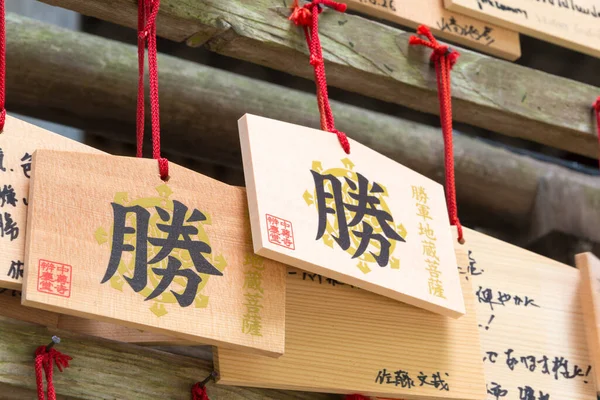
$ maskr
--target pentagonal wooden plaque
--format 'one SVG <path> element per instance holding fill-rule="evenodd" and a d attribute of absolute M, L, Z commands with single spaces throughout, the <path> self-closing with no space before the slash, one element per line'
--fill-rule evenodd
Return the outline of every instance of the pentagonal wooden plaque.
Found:
<path fill-rule="evenodd" d="M 24 265 L 25 237 L 26 222 L 29 186 L 31 170 L 31 157 L 34 151 L 39 148 L 97 153 L 103 153 L 93 148 L 61 136 L 7 115 L 4 129 L 0 136 L 0 288 L 21 289 Z"/>
<path fill-rule="evenodd" d="M 23 304 L 66 314 L 113 323 L 202 343 L 256 352 L 272 356 L 283 354 L 284 343 L 285 269 L 281 264 L 255 256 L 252 251 L 244 189 L 229 186 L 171 163 L 168 183 L 159 180 L 156 160 L 40 150 L 34 153 L 29 207 Z"/>
<path fill-rule="evenodd" d="M 241 144 L 251 220 L 254 249 L 257 254 L 447 316 L 458 317 L 465 313 L 443 189 L 441 185 L 401 165 L 350 139 L 351 153 L 347 154 L 343 151 L 335 134 L 247 114 L 239 122 Z"/>
<path fill-rule="evenodd" d="M 478 400 L 485 399 L 485 384 L 473 296 L 466 299 L 467 314 L 459 319 L 453 319 L 380 296 L 327 278 L 289 267 L 287 279 L 286 329 L 286 353 L 278 359 L 249 355 L 221 348 L 215 351 L 215 363 L 220 375 L 219 384 L 346 394 L 359 393 L 366 395 L 406 399 L 445 399 Z M 465 282 L 464 289 L 467 294 L 471 291 L 469 283 Z"/>
<path fill-rule="evenodd" d="M 590 358 L 594 366 L 594 375 L 596 382 L 596 390 L 600 392 L 600 298 L 600 260 L 591 253 L 584 253 L 576 255 L 576 261 L 577 267 L 581 272 L 581 280 L 580 285 L 581 300 L 584 316 L 588 347 L 590 351 Z"/>

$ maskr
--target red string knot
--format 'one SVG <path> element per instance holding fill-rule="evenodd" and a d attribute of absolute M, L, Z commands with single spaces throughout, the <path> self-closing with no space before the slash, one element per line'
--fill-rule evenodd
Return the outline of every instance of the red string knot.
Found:
<path fill-rule="evenodd" d="M 165 158 L 160 157 L 159 159 L 158 157 L 159 170 L 160 176 L 163 181 L 167 181 L 169 178 L 169 169 L 168 160 Z"/>
<path fill-rule="evenodd" d="M 312 19 L 312 14 L 308 7 L 313 3 L 307 4 L 303 7 L 299 7 L 298 0 L 295 0 L 292 6 L 292 13 L 288 19 L 298 26 L 310 26 Z"/>
<path fill-rule="evenodd" d="M 315 66 L 315 67 L 324 63 L 323 59 L 313 54 L 311 54 L 310 57 L 310 61 L 309 61 L 311 65 Z"/>
<path fill-rule="evenodd" d="M 460 55 L 461 54 L 448 46 L 443 44 L 439 44 L 427 26 L 422 25 L 418 27 L 417 32 L 420 35 L 424 36 L 429 40 L 425 40 L 416 36 L 411 36 L 409 39 L 409 45 L 422 45 L 431 48 L 433 52 L 430 58 L 431 63 L 434 64 L 439 61 L 442 57 L 446 57 L 450 64 L 451 69 L 456 63 Z"/>

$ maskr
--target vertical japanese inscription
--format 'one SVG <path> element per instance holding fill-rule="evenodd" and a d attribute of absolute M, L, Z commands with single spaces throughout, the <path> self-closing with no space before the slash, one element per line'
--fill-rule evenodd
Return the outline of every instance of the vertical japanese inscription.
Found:
<path fill-rule="evenodd" d="M 7 159 L 5 149 L 0 148 L 0 241 L 14 242 L 21 237 L 21 228 L 15 214 L 20 207 L 25 207 L 29 204 L 23 193 L 18 193 L 16 188 L 10 182 L 14 182 L 14 178 L 23 179 L 29 179 L 30 177 L 32 155 L 26 152 L 22 155 L 17 155 L 18 165 L 11 166 L 6 161 Z M 20 280 L 23 276 L 23 261 L 19 259 L 9 260 L 6 265 L 0 266 L 7 271 L 6 276 L 13 280 Z"/>
<path fill-rule="evenodd" d="M 264 259 L 254 254 L 246 254 L 244 261 L 245 275 L 243 287 L 245 291 L 244 295 L 246 300 L 244 304 L 247 312 L 243 315 L 242 326 L 242 332 L 249 335 L 256 336 L 262 336 L 262 321 L 261 312 L 263 307 L 262 302 L 264 291 L 262 284 L 262 275 L 265 269 L 264 263 Z"/>
<path fill-rule="evenodd" d="M 341 160 L 344 167 L 332 168 L 324 170 L 320 161 L 314 161 L 310 170 L 315 186 L 313 191 L 306 190 L 303 197 L 307 205 L 316 207 L 318 213 L 317 240 L 332 248 L 336 245 L 351 255 L 351 259 L 358 259 L 357 267 L 365 274 L 371 271 L 370 265 L 376 264 L 380 267 L 400 268 L 400 260 L 392 256 L 398 244 L 406 241 L 407 232 L 402 224 L 396 224 L 385 199 L 388 195 L 387 190 L 382 184 L 370 181 L 361 173 L 354 171 L 354 164 L 346 158 Z"/>
<path fill-rule="evenodd" d="M 113 226 L 109 235 L 103 227 L 98 228 L 95 233 L 96 242 L 102 245 L 108 244 L 110 248 L 110 255 L 105 274 L 101 280 L 101 284 L 108 283 L 115 289 L 121 291 L 126 282 L 134 292 L 143 295 L 146 302 L 152 300 L 153 304 L 149 309 L 158 317 L 168 314 L 164 304 L 176 303 L 181 307 L 187 307 L 193 304 L 195 308 L 207 307 L 209 299 L 201 293 L 211 276 L 222 276 L 226 263 L 224 257 L 213 253 L 208 236 L 204 228 L 211 223 L 210 216 L 196 209 L 191 209 L 179 201 L 170 199 L 172 192 L 168 185 L 164 184 L 156 188 L 159 196 L 136 199 L 129 201 L 127 193 L 117 193 L 111 205 L 113 217 Z"/>
<path fill-rule="evenodd" d="M 429 273 L 428 285 L 429 293 L 434 296 L 445 299 L 443 284 L 441 278 L 441 272 L 439 269 L 439 258 L 437 254 L 437 238 L 434 230 L 429 223 L 432 219 L 430 212 L 430 208 L 427 203 L 429 199 L 424 187 L 412 185 L 412 198 L 416 200 L 417 213 L 417 217 L 421 219 L 419 223 L 419 233 L 421 239 L 423 254 L 426 258 L 425 261 L 428 266 L 426 269 Z"/>

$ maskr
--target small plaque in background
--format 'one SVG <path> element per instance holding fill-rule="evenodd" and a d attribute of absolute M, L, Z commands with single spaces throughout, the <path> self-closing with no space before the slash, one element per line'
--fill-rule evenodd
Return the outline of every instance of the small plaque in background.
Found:
<path fill-rule="evenodd" d="M 286 353 L 278 359 L 252 355 L 220 348 L 216 352 L 214 361 L 220 375 L 219 384 L 346 394 L 360 393 L 366 395 L 405 399 L 428 399 L 481 400 L 486 398 L 485 384 L 475 308 L 475 299 L 469 294 L 472 290 L 469 282 L 463 282 L 463 290 L 469 297 L 465 299 L 467 314 L 459 319 L 452 319 L 359 289 L 322 276 L 289 267 L 287 278 L 286 319 Z"/>
<path fill-rule="evenodd" d="M 98 150 L 7 115 L 4 129 L 0 136 L 0 288 L 8 288 L 21 291 L 23 277 L 27 211 L 32 155 L 35 150 L 39 148 L 59 150 L 78 151 L 90 153 L 103 153 Z"/>
<path fill-rule="evenodd" d="M 596 0 L 540 0 L 534 1 L 512 0 L 444 0 L 445 6 L 451 10 L 516 31 L 523 34 L 596 57 L 600 57 L 600 2 Z"/>
<path fill-rule="evenodd" d="M 345 154 L 335 134 L 247 114 L 239 122 L 242 153 L 252 228 L 254 250 L 259 255 L 437 313 L 454 317 L 462 316 L 465 311 L 443 189 L 441 185 L 350 139 L 351 154 Z"/>
<path fill-rule="evenodd" d="M 431 28 L 434 35 L 444 40 L 452 41 L 464 46 L 472 48 L 478 51 L 513 61 L 521 57 L 520 37 L 517 32 L 455 12 L 450 11 L 444 8 L 443 0 L 339 0 L 343 3 L 346 3 L 349 9 L 406 26 L 414 28 L 423 24 Z"/>
<path fill-rule="evenodd" d="M 581 272 L 580 292 L 586 331 L 588 347 L 590 351 L 590 358 L 594 363 L 594 373 L 597 391 L 600 393 L 600 293 L 600 260 L 591 253 L 585 253 L 576 255 L 576 263 L 577 267 Z"/>
<path fill-rule="evenodd" d="M 170 163 L 170 180 L 166 183 L 159 179 L 156 160 L 39 150 L 34 154 L 29 207 L 23 304 L 64 314 L 113 323 L 195 342 L 278 356 L 284 352 L 285 267 L 279 263 L 256 256 L 253 251 L 244 189 L 230 186 Z"/>

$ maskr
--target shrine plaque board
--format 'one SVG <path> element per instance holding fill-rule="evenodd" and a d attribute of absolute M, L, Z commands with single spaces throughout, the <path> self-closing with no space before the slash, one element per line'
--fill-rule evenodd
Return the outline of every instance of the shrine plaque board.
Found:
<path fill-rule="evenodd" d="M 350 139 L 351 154 L 345 154 L 335 134 L 247 114 L 238 121 L 255 253 L 259 255 L 447 316 L 458 317 L 465 313 L 443 189 L 441 185 Z"/>
<path fill-rule="evenodd" d="M 590 352 L 590 357 L 593 363 L 597 391 L 600 392 L 600 313 L 600 260 L 591 253 L 584 253 L 576 255 L 576 264 L 581 273 L 582 278 L 580 291 L 587 336 L 587 341 Z"/>
<path fill-rule="evenodd" d="M 285 267 L 278 263 L 253 255 L 244 189 L 230 186 L 170 163 L 170 180 L 166 183 L 159 179 L 156 160 L 39 150 L 33 156 L 23 297 L 23 304 L 64 314 L 114 323 L 191 341 L 278 356 L 284 352 Z"/>
<path fill-rule="evenodd" d="M 36 149 L 40 148 L 98 153 L 103 153 L 93 148 L 38 127 L 7 115 L 4 129 L 0 136 L 0 288 L 21 289 L 24 264 L 24 254 L 26 231 L 27 200 L 29 189 L 31 156 Z"/>
<path fill-rule="evenodd" d="M 55 333 L 54 329 L 58 329 L 80 334 L 88 335 L 118 341 L 142 345 L 195 345 L 195 343 L 154 333 L 146 332 L 109 323 L 85 319 L 56 313 L 31 307 L 26 307 L 21 304 L 21 292 L 16 290 L 4 289 L 0 289 L 0 316 L 37 324 L 50 328 L 50 333 Z"/>
<path fill-rule="evenodd" d="M 546 41 L 596 57 L 600 57 L 600 0 L 458 0 L 445 0 L 445 6 L 451 10 L 531 36 Z"/>
<path fill-rule="evenodd" d="M 450 11 L 445 8 L 442 0 L 340 0 L 352 10 L 413 28 L 417 28 L 421 24 L 429 26 L 436 37 L 445 40 L 452 41 L 460 45 L 472 48 L 476 50 L 512 61 L 518 59 L 521 55 L 520 39 L 518 33 L 465 15 Z"/>
<path fill-rule="evenodd" d="M 286 318 L 286 353 L 278 359 L 251 355 L 220 348 L 215 350 L 214 362 L 220 376 L 219 384 L 345 394 L 360 393 L 365 395 L 407 399 L 465 399 L 481 400 L 485 398 L 485 386 L 473 296 L 466 299 L 466 315 L 457 320 L 437 314 L 341 283 L 337 281 L 289 267 L 287 279 Z M 471 292 L 469 282 L 463 282 L 465 294 Z M 427 383 L 420 385 L 420 377 Z"/>
<path fill-rule="evenodd" d="M 461 276 L 472 284 L 472 296 L 477 305 L 478 324 L 481 338 L 482 354 L 487 386 L 487 400 L 597 400 L 590 352 L 586 342 L 582 304 L 579 293 L 581 273 L 576 269 L 466 228 L 464 234 L 466 243 L 462 252 L 457 252 Z"/>

